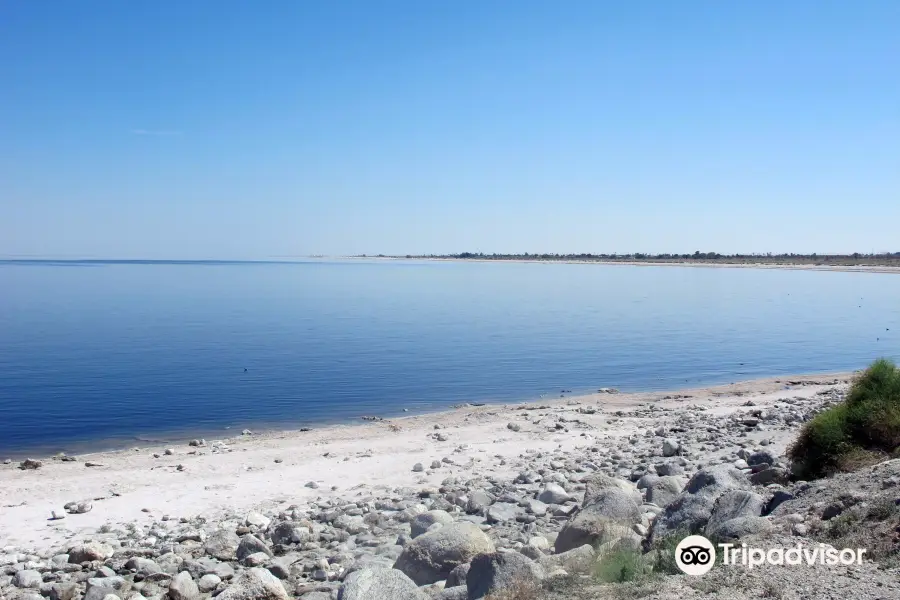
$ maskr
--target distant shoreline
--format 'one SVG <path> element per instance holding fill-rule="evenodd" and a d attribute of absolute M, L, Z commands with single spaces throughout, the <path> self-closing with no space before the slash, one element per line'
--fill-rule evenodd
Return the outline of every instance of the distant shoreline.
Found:
<path fill-rule="evenodd" d="M 415 260 L 442 262 L 521 263 L 544 264 L 593 264 L 610 266 L 648 266 L 710 268 L 786 269 L 792 270 L 883 273 L 900 273 L 900 261 L 896 264 L 830 264 L 795 262 L 737 262 L 721 260 L 692 260 L 688 259 L 672 260 L 622 260 L 562 258 L 558 259 L 526 258 L 469 258 L 418 256 L 348 256 L 342 258 L 354 260 L 392 260 L 396 261 Z"/>
<path fill-rule="evenodd" d="M 308 264 L 313 262 L 368 261 L 410 261 L 553 264 L 591 264 L 611 266 L 633 266 L 772 269 L 849 272 L 888 273 L 900 273 L 900 259 L 861 259 L 855 264 L 850 257 L 840 259 L 852 262 L 835 262 L 828 264 L 821 262 L 768 260 L 764 258 L 737 260 L 727 258 L 713 259 L 622 259 L 561 257 L 557 258 L 506 256 L 501 257 L 489 256 L 479 257 L 392 255 L 364 255 L 324 256 L 319 255 L 295 259 L 246 260 L 198 259 L 72 259 L 0 258 L 0 265 L 23 266 L 35 265 L 52 266 L 226 266 L 250 265 L 267 266 Z"/>

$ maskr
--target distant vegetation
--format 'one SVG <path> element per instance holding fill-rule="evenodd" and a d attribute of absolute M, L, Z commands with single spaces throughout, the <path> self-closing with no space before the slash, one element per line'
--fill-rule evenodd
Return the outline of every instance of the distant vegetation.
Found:
<path fill-rule="evenodd" d="M 663 254 L 633 253 L 629 254 L 593 254 L 589 253 L 571 254 L 540 254 L 536 253 L 508 254 L 464 252 L 456 254 L 434 255 L 411 255 L 397 256 L 391 258 L 417 258 L 479 260 L 572 261 L 595 262 L 642 262 L 655 263 L 678 262 L 696 262 L 714 264 L 778 264 L 789 265 L 793 264 L 839 266 L 900 266 L 900 252 L 867 254 L 863 253 L 843 254 L 772 254 L 721 254 L 717 252 L 696 252 L 688 254 L 667 253 Z"/>
<path fill-rule="evenodd" d="M 845 401 L 820 413 L 805 425 L 795 443 L 789 448 L 788 455 L 794 463 L 797 475 L 808 478 L 824 476 L 839 471 L 851 470 L 895 453 L 900 447 L 900 371 L 892 361 L 881 359 L 874 363 L 854 381 Z"/>

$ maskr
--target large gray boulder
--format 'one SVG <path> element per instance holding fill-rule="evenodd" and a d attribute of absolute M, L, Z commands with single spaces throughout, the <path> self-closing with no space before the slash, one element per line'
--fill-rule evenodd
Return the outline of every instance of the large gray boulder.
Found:
<path fill-rule="evenodd" d="M 206 574 L 201 577 L 198 582 L 198 587 L 201 592 L 208 593 L 216 589 L 221 582 L 221 578 L 214 574 Z"/>
<path fill-rule="evenodd" d="M 787 469 L 777 466 L 769 466 L 750 475 L 750 480 L 753 484 L 763 486 L 775 483 L 783 485 L 789 482 L 790 475 Z"/>
<path fill-rule="evenodd" d="M 110 594 L 122 599 L 126 598 L 131 588 L 131 582 L 120 576 L 113 576 L 111 577 L 104 577 L 90 578 L 87 580 L 85 592 L 82 600 L 102 600 Z"/>
<path fill-rule="evenodd" d="M 183 568 L 184 559 L 180 556 L 171 551 L 163 554 L 157 557 L 156 561 L 165 574 L 167 573 L 173 576 L 179 572 L 186 569 Z"/>
<path fill-rule="evenodd" d="M 269 557 L 273 556 L 273 553 L 265 543 L 251 534 L 247 534 L 242 537 L 236 551 L 237 560 L 242 560 L 251 555 L 258 553 L 264 553 Z"/>
<path fill-rule="evenodd" d="M 617 540 L 631 534 L 631 527 L 615 522 L 593 513 L 584 512 L 578 514 L 564 526 L 556 540 L 554 548 L 557 553 L 562 553 L 586 545 L 598 545 Z"/>
<path fill-rule="evenodd" d="M 518 549 L 518 551 L 527 557 L 533 560 L 538 561 L 544 556 L 544 552 L 537 548 L 533 546 L 529 545 L 525 545 Z"/>
<path fill-rule="evenodd" d="M 485 511 L 485 517 L 489 523 L 501 523 L 509 521 L 514 521 L 520 515 L 524 514 L 524 510 L 515 503 L 505 502 L 496 502 Z"/>
<path fill-rule="evenodd" d="M 584 503 L 581 513 L 590 513 L 621 523 L 630 524 L 640 519 L 640 502 L 636 498 L 636 490 L 627 491 L 620 488 L 610 488 L 602 491 L 593 498 L 591 503 Z"/>
<path fill-rule="evenodd" d="M 730 465 L 722 464 L 699 470 L 688 482 L 684 491 L 691 494 L 704 493 L 717 496 L 728 489 L 749 489 L 749 483 L 745 475 L 739 470 Z"/>
<path fill-rule="evenodd" d="M 237 549 L 240 543 L 240 539 L 233 530 L 219 529 L 208 536 L 204 547 L 207 554 L 217 559 L 224 561 L 235 560 Z"/>
<path fill-rule="evenodd" d="M 454 523 L 453 517 L 445 511 L 441 510 L 433 510 L 417 515 L 411 522 L 411 537 L 415 538 L 428 532 L 429 527 L 437 523 L 443 526 Z"/>
<path fill-rule="evenodd" d="M 585 545 L 597 545 L 617 539 L 629 534 L 631 526 L 641 519 L 640 507 L 632 492 L 623 490 L 619 487 L 609 487 L 599 492 L 593 498 L 593 502 L 567 522 L 560 532 L 555 542 L 555 552 L 560 553 Z"/>
<path fill-rule="evenodd" d="M 668 476 L 679 476 L 684 474 L 684 468 L 679 463 L 672 461 L 661 463 L 655 465 L 656 474 L 661 477 Z"/>
<path fill-rule="evenodd" d="M 446 578 L 445 587 L 448 588 L 460 586 L 465 586 L 468 572 L 470 568 L 470 563 L 464 563 L 453 569 Z"/>
<path fill-rule="evenodd" d="M 50 565 L 52 569 L 57 570 L 64 570 L 66 566 L 69 562 L 69 555 L 64 553 L 62 554 L 56 554 L 50 558 Z"/>
<path fill-rule="evenodd" d="M 263 568 L 266 568 L 268 571 L 281 580 L 288 580 L 293 576 L 292 560 L 296 560 L 296 557 L 288 556 L 281 556 L 269 560 L 263 564 Z"/>
<path fill-rule="evenodd" d="M 66 582 L 55 583 L 50 586 L 50 600 L 73 600 L 78 590 L 78 585 L 73 581 L 64 581 Z"/>
<path fill-rule="evenodd" d="M 691 494 L 683 492 L 659 514 L 653 524 L 651 531 L 651 539 L 658 539 L 677 532 L 682 533 L 698 533 L 703 530 L 711 514 L 715 504 L 715 496 L 704 494 Z"/>
<path fill-rule="evenodd" d="M 332 600 L 334 598 L 330 592 L 322 591 L 315 591 L 311 592 L 305 593 L 302 596 L 302 600 Z"/>
<path fill-rule="evenodd" d="M 642 497 L 640 492 L 632 482 L 617 478 L 608 476 L 601 473 L 596 473 L 589 476 L 585 479 L 585 490 L 583 506 L 587 506 L 596 502 L 599 497 L 605 490 L 612 489 L 617 489 L 629 493 L 635 498 L 635 502 L 639 504 L 642 502 Z"/>
<path fill-rule="evenodd" d="M 263 568 L 251 568 L 243 571 L 232 584 L 216 597 L 217 600 L 291 600 L 289 596 L 279 579 Z"/>
<path fill-rule="evenodd" d="M 41 573 L 35 570 L 22 569 L 14 574 L 13 583 L 17 588 L 28 589 L 39 589 L 43 582 Z"/>
<path fill-rule="evenodd" d="M 302 543 L 309 541 L 311 537 L 309 530 L 305 527 L 296 523 L 288 521 L 282 521 L 270 527 L 271 532 L 270 536 L 273 544 L 282 545 L 286 545 Z"/>
<path fill-rule="evenodd" d="M 597 559 L 597 555 L 594 547 L 587 544 L 561 553 L 550 555 L 544 555 L 539 557 L 538 561 L 547 572 L 552 571 L 557 568 L 563 568 L 568 574 L 584 573 L 588 573 L 592 571 Z"/>
<path fill-rule="evenodd" d="M 636 488 L 639 490 L 647 489 L 660 479 L 660 477 L 658 474 L 650 473 L 645 473 L 636 483 Z"/>
<path fill-rule="evenodd" d="M 791 493 L 784 490 L 776 490 L 768 501 L 763 511 L 762 515 L 769 515 L 774 511 L 782 504 L 795 498 L 794 494 Z"/>
<path fill-rule="evenodd" d="M 139 574 L 145 577 L 163 572 L 162 568 L 154 561 L 150 559 L 138 557 L 131 557 L 125 564 L 125 568 L 129 569 L 133 569 Z"/>
<path fill-rule="evenodd" d="M 256 552 L 247 556 L 241 561 L 244 566 L 251 567 L 259 567 L 266 566 L 271 557 L 266 552 Z"/>
<path fill-rule="evenodd" d="M 776 458 L 769 450 L 759 450 L 749 455 L 746 460 L 748 466 L 752 467 L 760 465 L 772 465 L 776 463 Z"/>
<path fill-rule="evenodd" d="M 214 574 L 224 581 L 234 576 L 234 569 L 229 562 L 221 562 L 212 558 L 204 556 L 195 560 L 191 559 L 185 560 L 179 565 L 179 570 L 189 571 L 194 579 L 199 579 L 205 575 L 210 574 Z"/>
<path fill-rule="evenodd" d="M 553 483 L 548 483 L 538 495 L 537 499 L 546 504 L 562 504 L 571 499 L 571 495 L 560 485 Z"/>
<path fill-rule="evenodd" d="M 536 499 L 526 499 L 525 504 L 526 512 L 537 517 L 541 517 L 546 515 L 549 507 L 546 503 Z"/>
<path fill-rule="evenodd" d="M 664 457 L 669 457 L 674 456 L 681 451 L 681 444 L 677 439 L 673 438 L 667 438 L 663 440 L 662 447 L 662 453 Z"/>
<path fill-rule="evenodd" d="M 409 577 L 396 569 L 372 569 L 366 568 L 351 573 L 346 579 L 340 589 L 338 596 L 338 600 L 427 600 L 428 598 Z"/>
<path fill-rule="evenodd" d="M 489 493 L 479 490 L 468 493 L 468 499 L 466 507 L 466 512 L 472 514 L 483 513 L 494 500 L 494 499 Z"/>
<path fill-rule="evenodd" d="M 77 589 L 77 583 L 70 581 L 68 582 L 61 582 L 52 584 L 49 591 L 49 600 L 72 600 L 76 597 Z"/>
<path fill-rule="evenodd" d="M 651 532 L 651 538 L 657 539 L 676 532 L 700 533 L 705 528 L 718 498 L 727 491 L 736 490 L 747 490 L 750 486 L 746 477 L 731 465 L 716 465 L 697 472 L 688 482 L 684 490 L 655 520 Z"/>
<path fill-rule="evenodd" d="M 545 572 L 539 564 L 516 552 L 507 552 L 503 553 L 487 553 L 476 556 L 472 561 L 466 579 L 469 600 L 480 600 L 489 594 L 501 596 L 516 590 L 539 590 L 541 582 L 545 576 Z"/>
<path fill-rule="evenodd" d="M 407 544 L 394 566 L 420 586 L 444 580 L 454 568 L 461 564 L 470 562 L 477 554 L 494 552 L 494 546 L 490 539 L 475 524 L 463 521 L 448 525 L 438 530 L 421 535 Z"/>
<path fill-rule="evenodd" d="M 756 516 L 744 516 L 731 519 L 719 525 L 709 532 L 707 536 L 718 541 L 733 541 L 751 535 L 769 532 L 774 528 L 772 524 L 767 518 Z"/>
<path fill-rule="evenodd" d="M 182 571 L 172 578 L 169 585 L 168 594 L 169 600 L 198 600 L 200 596 L 200 592 L 198 586 L 193 580 L 190 573 L 186 571 Z"/>
<path fill-rule="evenodd" d="M 705 528 L 705 532 L 708 536 L 727 521 L 741 517 L 760 517 L 765 506 L 765 500 L 759 495 L 753 492 L 744 490 L 731 490 L 725 492 L 717 499 Z"/>
<path fill-rule="evenodd" d="M 468 600 L 468 589 L 464 586 L 455 586 L 457 587 L 446 588 L 437 596 L 437 600 Z"/>
<path fill-rule="evenodd" d="M 657 477 L 646 489 L 646 497 L 647 501 L 660 507 L 664 508 L 676 500 L 683 490 L 683 480 L 674 476 Z"/>

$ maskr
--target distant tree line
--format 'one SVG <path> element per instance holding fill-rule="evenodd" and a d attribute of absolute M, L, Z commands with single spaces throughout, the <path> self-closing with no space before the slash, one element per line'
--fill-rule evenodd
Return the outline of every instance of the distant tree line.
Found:
<path fill-rule="evenodd" d="M 573 253 L 569 254 L 549 253 L 503 253 L 463 252 L 454 254 L 405 255 L 395 258 L 423 258 L 501 260 L 623 261 L 709 261 L 732 262 L 783 262 L 794 263 L 799 262 L 820 264 L 837 263 L 885 262 L 891 264 L 900 261 L 900 252 L 836 254 L 761 253 L 745 254 L 723 254 L 716 252 L 702 252 L 698 250 L 692 253 L 663 253 L 659 254 L 645 253 Z"/>
<path fill-rule="evenodd" d="M 456 254 L 436 255 L 432 254 L 421 256 L 431 258 L 484 259 L 541 259 L 628 260 L 668 260 L 679 259 L 702 260 L 735 259 L 803 259 L 816 260 L 877 258 L 884 259 L 895 259 L 900 258 L 900 252 L 888 253 L 819 254 L 801 254 L 791 253 L 775 254 L 771 253 L 739 254 L 721 254 L 717 252 L 704 252 L 696 251 L 692 253 L 678 254 L 669 253 L 655 254 L 643 253 L 621 254 L 617 253 L 605 254 L 579 253 L 581 254 L 535 253 L 509 254 L 464 252 Z"/>

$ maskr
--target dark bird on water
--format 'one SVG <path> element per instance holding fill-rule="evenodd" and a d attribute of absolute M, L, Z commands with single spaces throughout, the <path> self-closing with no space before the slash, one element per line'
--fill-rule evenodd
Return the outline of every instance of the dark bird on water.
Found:
<path fill-rule="evenodd" d="M 244 368 L 244 372 L 247 372 L 249 370 L 246 368 Z"/>

